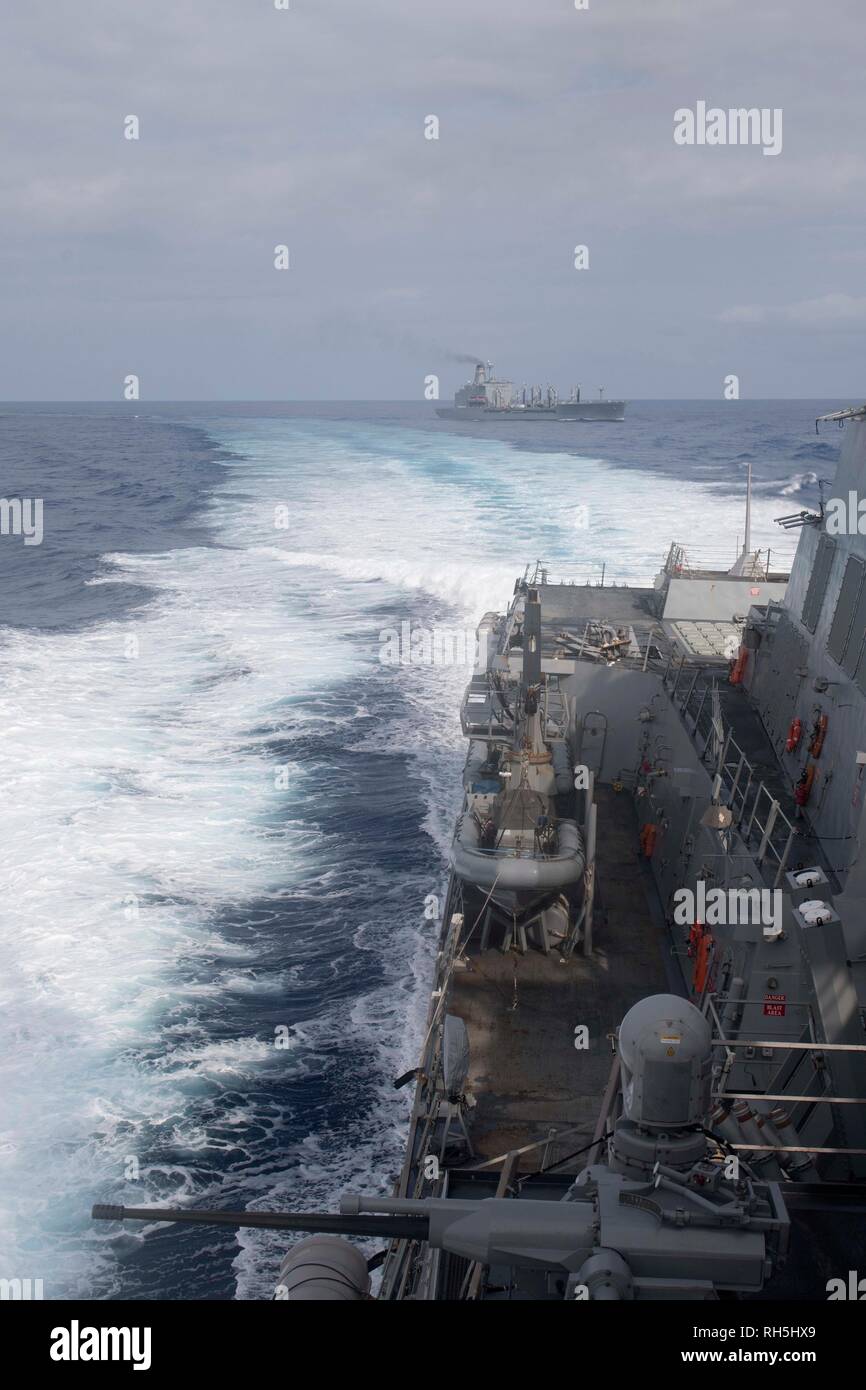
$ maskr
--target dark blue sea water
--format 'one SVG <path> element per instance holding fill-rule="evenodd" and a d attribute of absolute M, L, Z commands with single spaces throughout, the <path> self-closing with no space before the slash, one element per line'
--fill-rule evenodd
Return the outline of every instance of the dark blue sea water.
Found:
<path fill-rule="evenodd" d="M 381 633 L 401 626 L 471 628 L 486 608 L 503 606 L 526 562 L 545 559 L 553 577 L 650 580 L 675 538 L 702 561 L 732 562 L 742 533 L 744 464 L 754 468 L 753 540 L 781 563 L 796 542 L 772 518 L 815 502 L 817 478 L 832 477 L 840 439 L 834 426 L 815 436 L 814 416 L 846 402 L 634 403 L 624 425 L 528 424 L 457 428 L 416 404 L 0 406 L 1 495 L 44 500 L 43 544 L 0 536 L 0 712 L 3 801 L 0 853 L 5 890 L 0 956 L 0 1276 L 44 1278 L 46 1297 L 270 1298 L 283 1242 L 271 1235 L 159 1227 L 118 1232 L 89 1222 L 92 1201 L 295 1208 L 332 1207 L 343 1188 L 387 1191 L 399 1166 L 409 1096 L 390 1085 L 417 1057 L 437 927 L 424 919 L 424 898 L 441 890 L 463 756 L 457 709 L 466 667 L 384 666 Z"/>

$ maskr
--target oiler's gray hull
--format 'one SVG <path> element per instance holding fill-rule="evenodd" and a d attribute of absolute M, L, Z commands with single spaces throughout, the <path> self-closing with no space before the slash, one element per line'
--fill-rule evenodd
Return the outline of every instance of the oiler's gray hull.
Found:
<path fill-rule="evenodd" d="M 597 400 L 582 402 L 564 402 L 559 404 L 556 409 L 557 419 L 568 420 L 605 421 L 624 421 L 627 402 L 612 400 Z"/>
<path fill-rule="evenodd" d="M 597 401 L 560 403 L 556 407 L 528 408 L 446 407 L 437 407 L 436 412 L 440 418 L 468 423 L 514 421 L 538 422 L 573 421 L 624 421 L 626 401 L 599 400 Z"/>
<path fill-rule="evenodd" d="M 441 418 L 474 423 L 479 422 L 511 420 L 545 420 L 549 422 L 557 418 L 557 411 L 555 407 L 532 408 L 528 407 L 524 409 L 513 408 L 461 407 L 437 407 L 436 413 Z"/>

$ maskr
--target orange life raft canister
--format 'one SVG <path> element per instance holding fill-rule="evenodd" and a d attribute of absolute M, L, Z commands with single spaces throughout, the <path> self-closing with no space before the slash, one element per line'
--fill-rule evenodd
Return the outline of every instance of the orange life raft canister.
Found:
<path fill-rule="evenodd" d="M 654 823 L 649 822 L 643 826 L 640 835 L 640 843 L 645 858 L 651 858 L 654 851 L 657 836 L 658 826 Z"/>
<path fill-rule="evenodd" d="M 744 672 L 748 656 L 748 650 L 745 646 L 741 646 L 736 660 L 730 673 L 729 682 L 735 685 L 742 682 Z"/>
<path fill-rule="evenodd" d="M 813 730 L 813 736 L 810 744 L 809 751 L 813 758 L 819 758 L 822 749 L 828 725 L 828 715 L 821 715 L 816 721 Z"/>

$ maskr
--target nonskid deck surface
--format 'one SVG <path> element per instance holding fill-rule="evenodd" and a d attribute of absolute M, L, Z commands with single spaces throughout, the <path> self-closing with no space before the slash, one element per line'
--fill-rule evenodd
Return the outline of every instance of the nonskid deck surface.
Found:
<path fill-rule="evenodd" d="M 638 826 L 631 798 L 599 785 L 598 880 L 595 919 L 595 951 L 588 959 L 580 946 L 565 964 L 559 952 L 479 950 L 479 931 L 473 933 L 466 953 L 471 968 L 456 972 L 448 1011 L 463 1018 L 469 1034 L 471 1059 L 467 1088 L 477 1102 L 470 1114 L 470 1134 L 479 1162 L 561 1130 L 580 1125 L 581 1132 L 551 1145 L 545 1157 L 548 1165 L 590 1142 L 613 1059 L 609 1037 L 630 1007 L 644 995 L 669 989 L 663 953 L 670 948 L 664 931 L 651 916 L 638 854 Z M 575 1048 L 575 1029 L 582 1024 L 588 1029 L 589 1047 L 584 1051 Z M 526 1155 L 524 1169 L 538 1168 L 539 1151 Z M 578 1171 L 586 1160 L 578 1157 L 573 1166 Z"/>
<path fill-rule="evenodd" d="M 650 588 L 584 584 L 550 584 L 536 586 L 540 597 L 542 628 L 545 644 L 555 645 L 556 633 L 561 629 L 581 631 L 588 621 L 601 621 L 616 624 L 630 624 L 638 630 L 648 629 L 656 621 L 652 606 L 656 591 Z"/>

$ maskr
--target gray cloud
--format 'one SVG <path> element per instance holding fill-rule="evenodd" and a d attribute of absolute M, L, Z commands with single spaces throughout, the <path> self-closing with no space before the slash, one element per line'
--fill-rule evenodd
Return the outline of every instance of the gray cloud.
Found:
<path fill-rule="evenodd" d="M 266 0 L 151 0 L 146 7 L 91 0 L 83 8 L 33 0 L 7 18 L 0 91 L 5 137 L 0 182 L 5 227 L 0 258 L 7 303 L 2 364 L 5 397 L 118 398 L 124 374 L 139 372 L 145 397 L 419 396 L 427 372 L 440 371 L 446 391 L 464 377 L 453 354 L 472 345 L 520 380 L 602 379 L 626 395 L 717 396 L 726 373 L 738 372 L 744 395 L 849 394 L 863 389 L 850 335 L 866 327 L 850 274 L 862 247 L 865 94 L 860 69 L 861 0 L 714 3 L 710 0 L 594 0 L 584 13 L 559 0 L 445 0 L 413 5 L 397 0 L 293 0 L 290 12 L 276 12 Z M 673 112 L 702 98 L 715 105 L 783 107 L 784 152 L 770 161 L 756 148 L 683 148 L 673 145 Z M 140 142 L 123 140 L 122 119 L 132 112 L 142 121 Z M 290 245 L 292 270 L 273 270 L 273 247 Z M 573 247 L 590 247 L 590 270 L 573 270 Z M 441 120 L 439 141 L 422 137 L 428 113 Z"/>
<path fill-rule="evenodd" d="M 866 296 L 855 296 L 845 293 L 834 293 L 788 305 L 776 306 L 744 305 L 731 307 L 719 316 L 721 322 L 736 324 L 771 324 L 778 323 L 798 325 L 815 329 L 845 329 L 866 327 Z"/>

